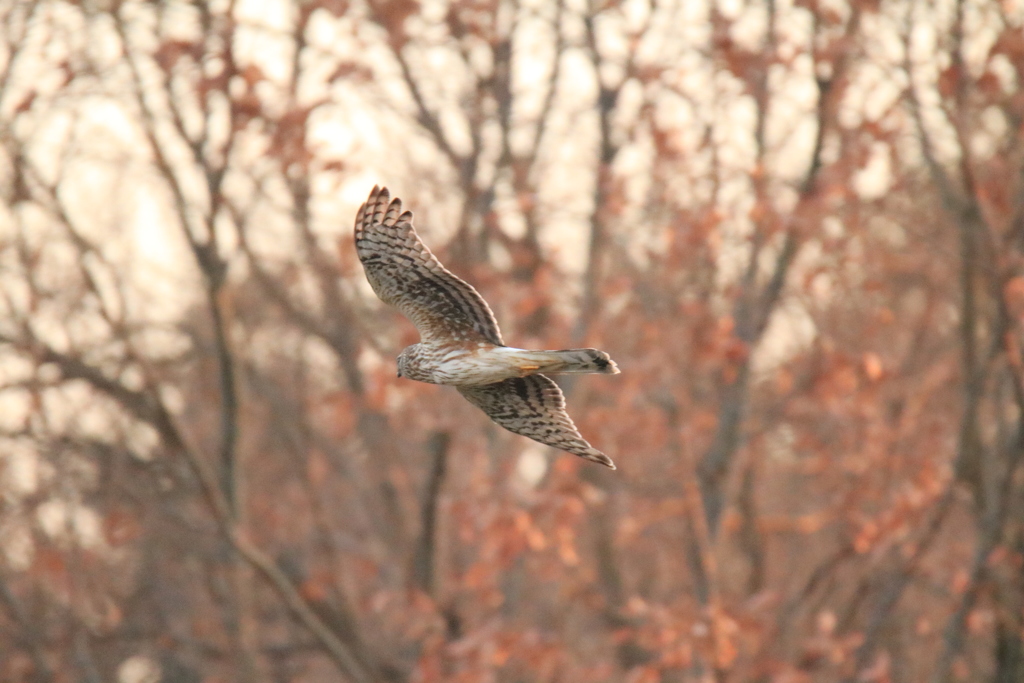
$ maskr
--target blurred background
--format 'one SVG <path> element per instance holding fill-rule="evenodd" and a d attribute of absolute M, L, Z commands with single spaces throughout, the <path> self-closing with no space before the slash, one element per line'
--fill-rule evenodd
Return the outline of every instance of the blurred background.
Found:
<path fill-rule="evenodd" d="M 1024 7 L 1019 0 L 223 0 L 0 0 L 0 680 L 16 683 L 389 682 L 393 683 L 1024 681 Z M 411 325 L 373 297 L 354 252 L 350 230 L 357 207 L 377 182 L 406 201 L 427 244 L 489 300 L 510 344 L 534 348 L 602 347 L 623 372 L 563 384 L 578 427 L 621 468 L 614 473 L 502 431 L 450 389 L 396 379 L 394 356 L 417 337 Z"/>

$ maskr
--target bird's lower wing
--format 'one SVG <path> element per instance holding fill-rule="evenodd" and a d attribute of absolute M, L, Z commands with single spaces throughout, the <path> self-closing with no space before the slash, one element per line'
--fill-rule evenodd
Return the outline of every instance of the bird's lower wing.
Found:
<path fill-rule="evenodd" d="M 543 375 L 531 375 L 523 378 L 514 378 L 491 384 L 478 386 L 458 386 L 458 390 L 468 401 L 481 409 L 495 422 L 509 431 L 615 469 L 615 465 L 609 457 L 591 446 L 580 434 L 565 409 L 564 396 L 556 383 Z"/>

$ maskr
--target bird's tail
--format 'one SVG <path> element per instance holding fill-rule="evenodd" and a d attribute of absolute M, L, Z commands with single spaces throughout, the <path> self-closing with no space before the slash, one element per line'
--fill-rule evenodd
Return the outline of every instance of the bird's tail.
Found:
<path fill-rule="evenodd" d="M 554 374 L 616 374 L 620 372 L 616 364 L 605 352 L 591 348 L 577 349 L 538 351 L 526 351 L 521 354 L 522 360 L 521 368 L 529 374 L 537 373 Z"/>

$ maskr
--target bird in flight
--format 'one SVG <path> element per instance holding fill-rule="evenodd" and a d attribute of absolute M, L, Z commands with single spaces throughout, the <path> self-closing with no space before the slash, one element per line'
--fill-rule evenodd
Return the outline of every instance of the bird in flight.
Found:
<path fill-rule="evenodd" d="M 405 348 L 397 358 L 398 376 L 427 383 L 453 386 L 469 401 L 504 429 L 614 469 L 613 460 L 584 440 L 566 412 L 563 393 L 547 374 L 619 374 L 616 364 L 605 352 L 590 348 L 562 350 L 528 350 L 505 346 L 491 308 L 473 287 L 447 270 L 421 241 L 412 224 L 412 212 L 403 210 L 400 199 L 391 199 L 387 189 L 375 187 L 356 215 L 354 234 L 356 251 L 376 296 L 408 317 L 420 333 L 420 342 Z"/>

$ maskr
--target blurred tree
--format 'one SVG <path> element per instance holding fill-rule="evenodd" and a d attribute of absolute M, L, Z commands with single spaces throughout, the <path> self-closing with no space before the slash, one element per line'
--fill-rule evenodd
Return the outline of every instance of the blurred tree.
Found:
<path fill-rule="evenodd" d="M 983 0 L 667 2 L 361 0 L 83 3 L 1 2 L 0 143 L 0 681 L 248 681 L 1017 681 L 1024 678 L 1024 424 L 1024 149 L 1024 9 Z M 371 295 L 354 254 L 348 226 L 372 184 L 385 183 L 417 213 L 417 225 L 450 267 L 483 290 L 512 344 L 553 348 L 586 343 L 610 350 L 624 374 L 565 384 L 582 432 L 621 464 L 612 474 L 498 430 L 451 391 L 394 379 L 393 357 L 415 333 Z"/>

